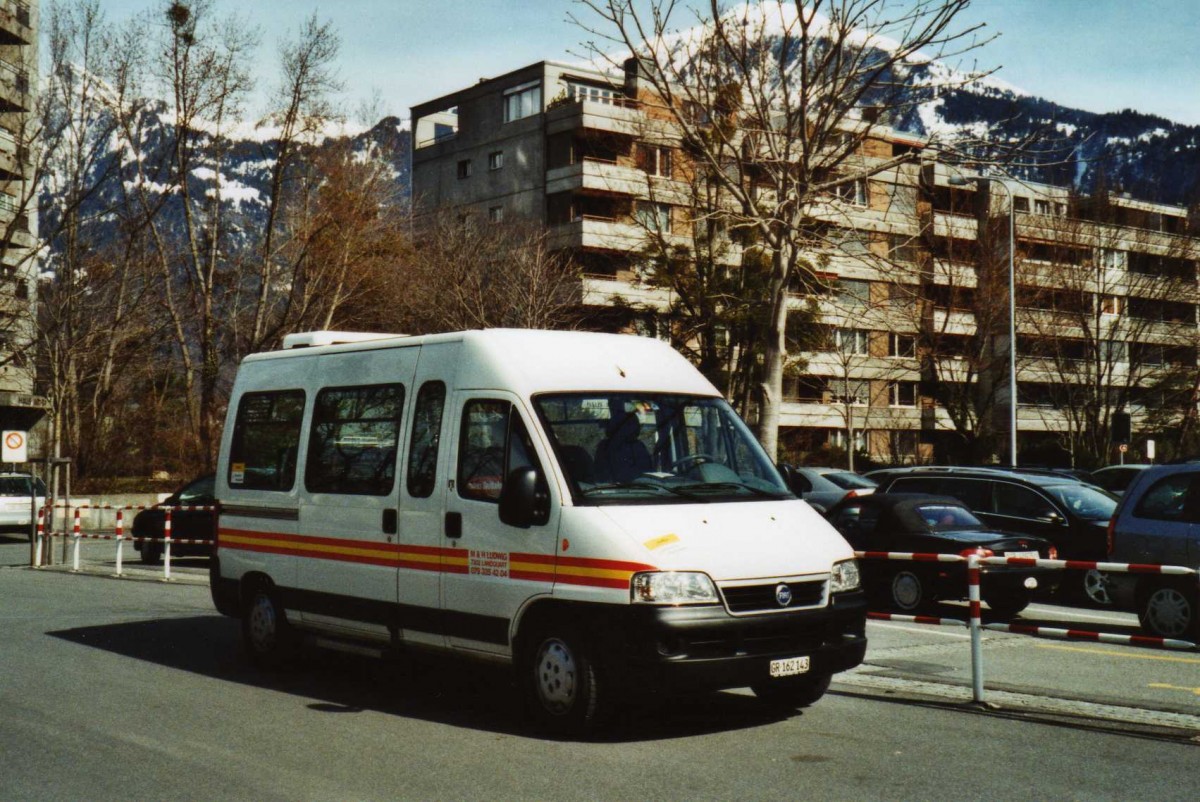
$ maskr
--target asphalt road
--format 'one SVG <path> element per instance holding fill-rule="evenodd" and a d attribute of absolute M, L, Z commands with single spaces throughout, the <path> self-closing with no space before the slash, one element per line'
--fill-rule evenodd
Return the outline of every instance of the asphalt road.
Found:
<path fill-rule="evenodd" d="M 314 652 L 296 670 L 274 675 L 251 669 L 241 656 L 236 622 L 215 615 L 198 566 L 184 566 L 173 583 L 24 569 L 16 541 L 0 542 L 0 705 L 0 741 L 5 753 L 0 800 L 86 800 L 663 799 L 1154 799 L 1193 799 L 1197 730 L 1178 725 L 1196 711 L 1195 695 L 1150 685 L 1186 685 L 1196 666 L 1123 655 L 1194 656 L 989 635 L 984 658 L 999 710 L 963 703 L 967 649 L 956 630 L 929 631 L 872 623 L 868 665 L 836 683 L 832 694 L 799 716 L 777 718 L 744 691 L 665 701 L 630 711 L 592 743 L 539 738 L 519 713 L 506 674 L 470 666 L 399 666 L 350 655 Z M 1097 705 L 1131 705 L 1140 699 L 1156 702 L 1147 720 L 1133 723 L 1085 712 Z M 1012 700 L 1032 698 L 1046 703 L 1024 708 Z"/>

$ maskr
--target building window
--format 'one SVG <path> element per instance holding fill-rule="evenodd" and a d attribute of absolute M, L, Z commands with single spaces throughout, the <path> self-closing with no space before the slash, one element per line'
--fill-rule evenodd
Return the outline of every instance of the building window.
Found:
<path fill-rule="evenodd" d="M 509 89 L 504 94 L 504 110 L 503 121 L 506 123 L 532 116 L 541 112 L 541 82 L 534 82 Z"/>
<path fill-rule="evenodd" d="M 472 173 L 471 159 L 465 159 L 457 162 L 457 179 L 465 179 L 470 177 Z"/>
<path fill-rule="evenodd" d="M 672 165 L 671 150 L 665 147 L 646 145 L 639 145 L 639 167 L 649 175 L 670 178 L 672 173 Z"/>
<path fill-rule="evenodd" d="M 621 92 L 611 87 L 594 85 L 575 82 L 567 82 L 567 93 L 570 98 L 580 101 L 587 101 L 611 105 L 618 103 L 624 98 Z"/>
<path fill-rule="evenodd" d="M 635 217 L 638 223 L 651 232 L 658 234 L 666 234 L 671 232 L 670 206 L 664 204 L 639 202 L 635 209 Z"/>
<path fill-rule="evenodd" d="M 1127 343 L 1123 341 L 1104 340 L 1099 343 L 1100 349 L 1100 356 L 1102 364 L 1111 364 L 1117 362 L 1124 362 L 1128 361 L 1128 352 Z"/>
<path fill-rule="evenodd" d="M 865 178 L 858 178 L 833 186 L 833 192 L 835 196 L 844 202 L 858 206 L 866 206 L 868 202 L 867 182 Z"/>
<path fill-rule="evenodd" d="M 827 385 L 830 403 L 850 404 L 856 406 L 868 406 L 869 382 L 864 380 L 829 379 Z"/>
<path fill-rule="evenodd" d="M 845 429 L 830 429 L 829 445 L 834 448 L 845 450 L 848 442 L 847 433 Z M 865 452 L 867 447 L 867 431 L 860 429 L 854 431 L 853 442 L 853 447 L 856 452 Z"/>
<path fill-rule="evenodd" d="M 1030 202 L 1028 197 L 1020 196 L 1013 196 L 1013 210 L 1016 212 L 1028 213 L 1030 209 Z"/>
<path fill-rule="evenodd" d="M 504 210 L 502 206 L 494 206 L 488 208 L 488 218 L 490 222 L 495 223 L 502 222 Z"/>
<path fill-rule="evenodd" d="M 889 238 L 889 258 L 893 261 L 919 263 L 921 250 L 917 238 L 905 235 L 891 234 Z"/>
<path fill-rule="evenodd" d="M 837 283 L 837 301 L 844 306 L 862 307 L 870 304 L 870 282 L 865 280 L 845 279 L 839 279 Z"/>
<path fill-rule="evenodd" d="M 1102 314 L 1111 315 L 1120 315 L 1124 309 L 1123 297 L 1112 295 L 1104 295 L 1100 297 L 1100 310 Z"/>
<path fill-rule="evenodd" d="M 900 334 L 893 333 L 889 335 L 889 356 L 894 357 L 911 358 L 916 356 L 916 339 L 915 335 Z"/>
<path fill-rule="evenodd" d="M 866 355 L 869 351 L 869 331 L 864 329 L 850 329 L 840 328 L 835 330 L 834 344 L 837 351 L 850 355 Z"/>
<path fill-rule="evenodd" d="M 1097 258 L 1100 265 L 1103 269 L 1114 270 L 1123 270 L 1127 269 L 1128 261 L 1128 254 L 1126 251 L 1106 248 L 1101 248 L 1097 250 Z"/>
<path fill-rule="evenodd" d="M 889 402 L 891 406 L 898 407 L 915 407 L 917 403 L 917 383 L 912 381 L 897 381 L 890 383 L 889 389 Z"/>
<path fill-rule="evenodd" d="M 503 166 L 503 151 L 494 151 L 488 154 L 488 170 L 500 170 Z"/>

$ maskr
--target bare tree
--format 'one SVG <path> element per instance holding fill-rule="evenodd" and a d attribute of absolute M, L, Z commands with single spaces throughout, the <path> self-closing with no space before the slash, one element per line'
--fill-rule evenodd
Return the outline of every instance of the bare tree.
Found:
<path fill-rule="evenodd" d="M 818 0 L 805 6 L 776 0 L 726 13 L 714 2 L 693 21 L 699 26 L 686 31 L 676 29 L 679 7 L 670 0 L 654 0 L 648 6 L 628 0 L 583 0 L 593 15 L 579 24 L 596 38 L 588 45 L 600 56 L 613 47 L 623 48 L 637 59 L 637 76 L 646 86 L 647 103 L 653 98 L 679 131 L 689 156 L 719 179 L 732 201 L 731 225 L 749 231 L 770 265 L 768 327 L 762 345 L 765 372 L 758 390 L 760 439 L 770 455 L 776 452 L 786 354 L 787 291 L 795 276 L 813 270 L 805 255 L 821 242 L 823 229 L 817 210 L 834 188 L 864 180 L 912 158 L 908 153 L 876 162 L 854 158 L 860 147 L 890 115 L 914 103 L 899 78 L 918 65 L 958 56 L 978 45 L 977 27 L 955 25 L 968 0 L 926 0 L 899 7 L 881 0 Z"/>

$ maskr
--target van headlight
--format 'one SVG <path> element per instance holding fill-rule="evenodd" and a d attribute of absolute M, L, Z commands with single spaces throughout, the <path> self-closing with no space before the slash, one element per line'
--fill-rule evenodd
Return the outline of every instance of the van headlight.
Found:
<path fill-rule="evenodd" d="M 860 571 L 856 559 L 842 561 L 834 564 L 831 572 L 830 593 L 836 593 L 860 589 L 861 583 Z"/>
<path fill-rule="evenodd" d="M 631 588 L 631 598 L 634 603 L 665 604 L 688 604 L 717 603 L 719 599 L 715 585 L 708 575 L 698 572 L 668 572 L 637 573 L 632 577 Z"/>

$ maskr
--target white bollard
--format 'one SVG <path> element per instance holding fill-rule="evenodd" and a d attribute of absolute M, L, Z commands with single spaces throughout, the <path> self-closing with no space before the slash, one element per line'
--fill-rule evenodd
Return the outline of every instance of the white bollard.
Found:
<path fill-rule="evenodd" d="M 120 578 L 123 574 L 123 511 L 119 508 L 116 512 L 115 532 L 116 548 L 116 569 L 115 576 Z"/>
<path fill-rule="evenodd" d="M 168 508 L 165 512 L 164 529 L 164 580 L 169 581 L 171 577 L 172 510 Z"/>
<path fill-rule="evenodd" d="M 978 555 L 972 554 L 967 559 L 969 611 L 970 615 L 969 624 L 971 641 L 972 682 L 973 700 L 978 703 L 983 703 L 984 697 L 982 655 L 982 633 L 980 579 L 981 574 Z"/>
<path fill-rule="evenodd" d="M 76 509 L 74 513 L 73 538 L 73 563 L 72 572 L 80 572 L 80 563 L 81 523 L 80 510 Z"/>

